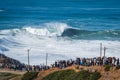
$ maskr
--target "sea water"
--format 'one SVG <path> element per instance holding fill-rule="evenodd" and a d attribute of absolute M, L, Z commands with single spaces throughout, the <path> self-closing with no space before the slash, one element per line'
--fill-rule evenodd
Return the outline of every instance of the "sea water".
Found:
<path fill-rule="evenodd" d="M 46 52 L 47 54 L 48 52 L 48 63 L 50 64 L 57 60 L 70 59 L 74 59 L 77 57 L 96 57 L 100 56 L 100 43 L 102 43 L 103 48 L 105 47 L 107 48 L 106 53 L 106 57 L 110 56 L 119 57 L 120 59 L 120 0 L 0 0 L 0 52 L 6 55 L 15 59 L 19 60 L 24 63 L 27 63 L 27 56 L 28 58 L 27 50 L 30 49 L 30 64 L 41 64 L 45 63 Z"/>

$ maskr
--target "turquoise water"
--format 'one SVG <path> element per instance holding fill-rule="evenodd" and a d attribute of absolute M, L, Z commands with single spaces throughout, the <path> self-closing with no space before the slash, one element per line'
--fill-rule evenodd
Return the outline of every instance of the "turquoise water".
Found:
<path fill-rule="evenodd" d="M 6 0 L 0 0 L 0 29 L 6 29 L 21 28 L 25 25 L 38 25 L 44 23 L 52 22 L 56 21 L 59 22 L 63 22 L 73 27 L 76 27 L 82 29 L 93 30 L 97 30 L 114 29 L 120 29 L 120 4 L 119 6 L 120 2 L 119 0 L 105 0 L 107 1 L 101 0 L 62 0 L 35 0 L 37 1 L 31 0 L 19 0 L 21 1 L 15 0 L 10 1 Z"/>

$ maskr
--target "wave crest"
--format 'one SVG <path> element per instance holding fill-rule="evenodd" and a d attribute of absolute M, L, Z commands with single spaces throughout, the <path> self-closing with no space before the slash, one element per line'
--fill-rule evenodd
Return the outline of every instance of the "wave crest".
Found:
<path fill-rule="evenodd" d="M 21 29 L 12 29 L 4 30 L 0 30 L 0 35 L 10 35 L 14 36 L 18 34 L 20 35 L 21 33 L 21 35 L 26 34 L 35 35 L 44 37 L 55 36 L 61 36 L 65 29 L 70 28 L 68 27 L 71 27 L 64 23 L 52 22 L 50 23 L 45 23 L 41 25 L 26 26 L 25 26 Z"/>
<path fill-rule="evenodd" d="M 45 23 L 45 24 L 38 26 L 36 27 L 38 28 L 34 28 L 31 26 L 27 26 L 22 29 L 25 30 L 25 31 L 35 35 L 44 36 L 61 36 L 65 29 L 69 27 L 67 24 L 63 23 Z"/>

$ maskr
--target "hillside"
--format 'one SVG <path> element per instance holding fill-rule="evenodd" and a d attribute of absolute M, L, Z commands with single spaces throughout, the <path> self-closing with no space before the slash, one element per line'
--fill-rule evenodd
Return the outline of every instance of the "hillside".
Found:
<path fill-rule="evenodd" d="M 75 71 L 72 73 L 76 72 L 77 73 L 80 71 L 84 70 L 92 72 L 97 72 L 95 71 L 100 72 L 101 76 L 99 79 L 100 80 L 120 80 L 120 69 L 115 70 L 117 69 L 115 67 L 111 67 L 110 70 L 111 71 L 107 71 L 103 70 L 106 68 L 102 66 L 90 66 L 92 67 L 81 66 L 77 67 L 79 66 L 70 66 L 72 67 L 68 67 L 63 69 L 55 68 L 42 71 L 40 71 L 36 79 L 34 80 L 45 80 L 42 78 L 44 78 L 54 73 L 55 71 L 55 73 L 59 71 L 64 71 L 62 72 L 67 73 L 63 70 L 69 70 L 73 71 L 71 70 Z M 12 78 L 9 80 L 21 80 L 23 74 L 25 74 L 25 72 L 17 71 L 3 70 L 4 69 L 0 70 L 0 73 L 6 73 L 4 74 L 12 73 L 8 75 L 7 76 L 2 74 L 1 76 L 0 74 L 0 80 L 7 80 L 5 79 L 1 79 L 4 78 L 10 78 L 8 77 Z"/>
<path fill-rule="evenodd" d="M 99 72 L 101 74 L 101 78 L 100 76 L 99 80 L 120 80 L 120 65 L 118 69 L 117 70 L 115 66 L 110 68 L 110 70 L 106 71 L 105 70 L 105 66 L 88 66 L 90 67 L 86 66 L 79 66 L 73 65 L 65 68 L 59 69 L 61 68 L 51 68 L 47 70 L 45 70 L 39 71 L 39 72 L 36 79 L 34 80 L 44 80 L 43 78 L 49 77 L 48 76 L 53 74 L 55 75 L 59 73 L 60 74 L 62 74 L 63 71 L 63 74 L 67 72 L 63 70 L 72 70 L 75 72 L 72 72 L 74 76 L 79 75 L 75 73 L 80 73 L 80 71 L 90 71 L 88 72 L 87 73 L 91 72 L 90 73 L 90 74 L 94 72 Z M 25 68 L 27 68 L 22 65 L 25 65 L 16 60 L 8 57 L 2 54 L 0 54 L 1 58 L 0 59 L 0 64 L 2 64 L 0 67 L 0 74 L 1 72 L 0 76 L 0 80 L 7 80 L 3 78 L 13 78 L 9 80 L 21 80 L 21 79 L 23 75 L 24 74 L 28 71 L 26 70 L 21 70 Z M 11 65 L 20 65 L 15 68 L 12 66 L 8 66 Z M 18 68 L 20 67 L 22 66 L 22 67 L 23 68 Z M 62 75 L 65 76 L 67 75 Z M 7 67 L 6 65 L 7 63 Z M 6 75 L 3 75 L 4 74 Z"/>
<path fill-rule="evenodd" d="M 98 66 L 93 66 L 89 67 L 83 66 L 79 66 L 79 68 L 76 66 L 73 66 L 63 69 L 62 70 L 71 70 L 69 69 L 76 71 L 74 72 L 78 72 L 82 70 L 86 70 L 92 72 L 97 72 L 95 71 L 100 72 L 101 76 L 99 79 L 100 80 L 120 80 L 120 69 L 116 70 L 115 67 L 111 67 L 110 69 L 111 70 L 106 72 L 104 69 L 106 67 Z M 55 72 L 60 71 L 62 71 L 60 70 L 62 69 L 55 68 L 53 69 L 51 69 L 44 71 L 39 72 L 38 76 L 36 80 L 41 80 L 45 77 Z"/>

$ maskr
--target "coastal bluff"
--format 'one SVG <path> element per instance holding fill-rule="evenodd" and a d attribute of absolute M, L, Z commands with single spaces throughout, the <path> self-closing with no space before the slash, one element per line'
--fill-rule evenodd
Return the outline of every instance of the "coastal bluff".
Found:
<path fill-rule="evenodd" d="M 106 66 L 108 65 L 102 66 L 104 65 L 100 66 L 99 65 L 91 66 L 87 66 L 75 65 L 71 65 L 73 66 L 66 67 L 61 69 L 61 68 L 56 67 L 43 70 L 39 71 L 29 71 L 32 72 L 36 72 L 38 73 L 36 77 L 33 79 L 27 79 L 30 80 L 44 80 L 45 77 L 46 79 L 49 75 L 54 74 L 58 72 L 60 72 L 64 71 L 65 74 L 68 70 L 75 72 L 73 73 L 75 73 L 74 76 L 76 76 L 75 74 L 80 72 L 85 71 L 92 73 L 97 72 L 101 74 L 98 76 L 99 75 L 95 75 L 97 76 L 100 78 L 95 80 L 120 80 L 120 66 Z M 23 80 L 24 74 L 28 73 L 26 72 L 30 73 L 26 70 L 21 70 L 21 68 L 19 69 L 20 68 L 13 69 L 15 68 L 10 68 L 5 66 L 1 66 L 3 67 L 0 67 L 0 80 Z M 22 65 L 24 64 L 22 63 L 17 60 L 13 59 L 1 54 L 0 63 L 3 63 L 4 65 L 7 64 L 12 65 L 10 64 L 15 65 L 17 62 L 17 64 Z M 90 79 L 85 79 L 88 80 Z M 50 78 L 49 80 L 51 80 Z"/>
<path fill-rule="evenodd" d="M 120 69 L 116 70 L 116 68 L 115 67 L 111 67 L 110 70 L 111 71 L 107 71 L 103 70 L 106 68 L 103 66 L 93 66 L 89 67 L 83 66 L 79 66 L 79 69 L 78 66 L 72 66 L 64 69 L 60 69 L 56 68 L 43 71 L 39 72 L 38 77 L 37 76 L 36 80 L 41 80 L 48 75 L 58 71 L 67 70 L 75 70 L 73 71 L 78 72 L 82 70 L 86 70 L 91 72 L 95 72 L 96 71 L 100 73 L 101 75 L 101 77 L 97 80 L 120 80 Z"/>

